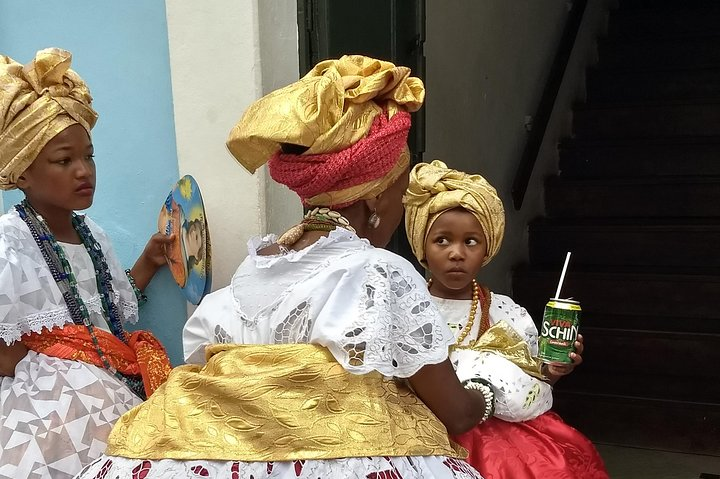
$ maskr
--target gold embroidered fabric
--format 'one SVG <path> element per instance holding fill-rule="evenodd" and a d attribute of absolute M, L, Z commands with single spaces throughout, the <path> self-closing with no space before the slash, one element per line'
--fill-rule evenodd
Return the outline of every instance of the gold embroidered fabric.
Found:
<path fill-rule="evenodd" d="M 425 259 L 425 243 L 428 232 L 437 218 L 443 213 L 454 208 L 461 207 L 473 213 L 482 226 L 487 244 L 487 256 L 482 265 L 489 263 L 499 250 L 504 235 L 505 219 L 504 208 L 495 188 L 480 175 L 472 175 L 449 168 L 441 160 L 435 160 L 431 163 L 419 163 L 411 171 L 408 189 L 403 199 L 406 211 L 405 222 L 407 235 L 414 254 L 423 265 L 427 266 Z"/>
<path fill-rule="evenodd" d="M 227 143 L 228 148 L 235 158 L 251 173 L 263 164 L 286 143 L 307 147 L 306 155 L 337 152 L 346 148 L 366 136 L 376 116 L 386 107 L 390 118 L 400 109 L 411 112 L 418 110 L 424 101 L 425 92 L 423 82 L 418 78 L 410 77 L 410 69 L 387 62 L 359 55 L 347 55 L 339 59 L 320 62 L 303 78 L 256 101 L 245 113 L 237 125 L 231 130 Z"/>
<path fill-rule="evenodd" d="M 122 416 L 109 436 L 107 454 L 131 458 L 148 459 L 270 461 L 376 456 L 464 456 L 467 452 L 451 443 L 444 426 L 422 402 L 406 387 L 375 373 L 356 376 L 345 371 L 327 349 L 317 345 L 293 344 L 289 345 L 216 345 L 208 347 L 206 367 L 182 366 L 174 370 L 167 381 L 144 403 Z"/>
<path fill-rule="evenodd" d="M 16 188 L 17 179 L 35 159 L 45 145 L 56 135 L 71 125 L 79 123 L 89 132 L 97 121 L 97 114 L 91 106 L 92 98 L 85 83 L 70 67 L 72 57 L 69 51 L 49 47 L 36 53 L 35 60 L 24 66 L 4 55 L 0 55 L 0 189 L 7 190 Z"/>
<path fill-rule="evenodd" d="M 533 357 L 526 341 L 508 324 L 504 321 L 500 321 L 491 327 L 477 339 L 468 345 L 459 346 L 455 346 L 455 349 L 470 349 L 479 352 L 492 352 L 501 356 L 512 362 L 528 374 L 541 380 L 546 380 L 541 371 L 542 364 L 540 360 Z"/>

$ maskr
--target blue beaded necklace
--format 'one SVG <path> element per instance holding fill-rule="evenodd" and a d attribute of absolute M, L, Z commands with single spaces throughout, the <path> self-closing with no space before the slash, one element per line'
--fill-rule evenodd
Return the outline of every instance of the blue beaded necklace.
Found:
<path fill-rule="evenodd" d="M 106 368 L 122 381 L 141 398 L 145 399 L 145 392 L 142 380 L 139 376 L 131 376 L 122 374 L 111 365 L 100 347 L 88 310 L 77 289 L 77 281 L 63 249 L 55 239 L 44 220 L 32 207 L 26 199 L 14 207 L 29 229 L 44 258 L 68 308 L 71 317 L 75 325 L 84 325 L 88 330 L 98 354 Z M 127 344 L 127 336 L 121 322 L 118 305 L 113 301 L 114 293 L 111 274 L 100 245 L 95 239 L 82 216 L 72 213 L 72 224 L 91 259 L 94 267 L 98 291 L 100 292 L 104 316 L 108 321 L 112 334 Z"/>

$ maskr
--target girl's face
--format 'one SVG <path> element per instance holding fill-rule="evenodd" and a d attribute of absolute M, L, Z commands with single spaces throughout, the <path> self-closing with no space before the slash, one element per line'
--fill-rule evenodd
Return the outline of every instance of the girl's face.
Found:
<path fill-rule="evenodd" d="M 433 279 L 433 293 L 440 297 L 462 299 L 472 292 L 472 281 L 480 270 L 487 255 L 487 246 L 482 226 L 473 214 L 461 208 L 457 208 L 442 213 L 434 222 L 427 235 L 425 247 L 425 258 Z"/>
<path fill-rule="evenodd" d="M 95 187 L 95 165 L 93 157 L 93 145 L 86 130 L 78 123 L 67 128 L 58 134 L 47 143 L 34 161 L 21 176 L 18 183 L 31 205 L 41 214 L 50 215 L 89 208 L 93 202 Z"/>

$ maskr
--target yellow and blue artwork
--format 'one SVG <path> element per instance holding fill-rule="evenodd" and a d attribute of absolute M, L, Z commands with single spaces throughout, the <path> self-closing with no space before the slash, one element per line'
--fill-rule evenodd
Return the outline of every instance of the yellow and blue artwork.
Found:
<path fill-rule="evenodd" d="M 161 209 L 158 221 L 159 231 L 167 235 L 175 235 L 175 239 L 166 249 L 166 258 L 173 277 L 182 290 L 188 301 L 196 306 L 211 289 L 211 246 L 207 220 L 200 190 L 194 178 L 187 174 L 179 180 L 171 191 Z"/>

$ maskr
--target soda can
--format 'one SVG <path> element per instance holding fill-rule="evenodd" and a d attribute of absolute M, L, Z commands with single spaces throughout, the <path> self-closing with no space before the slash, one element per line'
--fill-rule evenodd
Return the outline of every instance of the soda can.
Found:
<path fill-rule="evenodd" d="M 572 363 L 569 353 L 574 351 L 574 343 L 577 337 L 580 319 L 581 307 L 578 301 L 552 298 L 545 306 L 539 340 L 539 358 L 544 362 Z"/>

